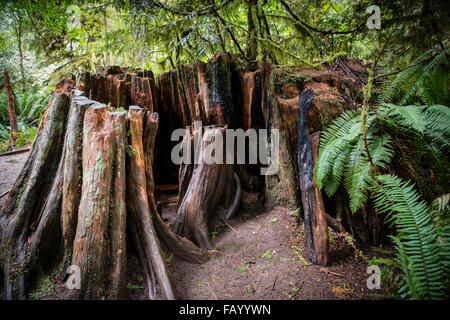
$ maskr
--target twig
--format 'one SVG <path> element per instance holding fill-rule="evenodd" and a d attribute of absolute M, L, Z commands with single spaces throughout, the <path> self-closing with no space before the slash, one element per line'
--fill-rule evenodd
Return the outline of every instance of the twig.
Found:
<path fill-rule="evenodd" d="M 222 221 L 233 231 L 237 233 L 238 233 L 232 226 L 227 223 L 225 219 L 221 218 Z"/>
<path fill-rule="evenodd" d="M 4 193 L 0 195 L 0 199 L 1 198 L 6 195 L 12 190 L 10 189 L 4 192 Z"/>
<path fill-rule="evenodd" d="M 329 274 L 340 277 L 344 278 L 345 277 L 341 274 L 333 272 L 328 270 L 328 268 L 320 268 L 320 271 L 326 273 L 324 274 Z"/>
<path fill-rule="evenodd" d="M 446 49 L 438 52 L 433 55 L 418 62 L 404 68 L 388 73 L 384 74 L 380 74 L 374 77 L 374 79 L 376 79 L 378 78 L 392 75 L 397 74 L 411 68 L 429 61 L 435 57 L 440 54 L 447 49 Z"/>
<path fill-rule="evenodd" d="M 292 295 L 290 299 L 293 300 L 293 299 L 301 290 L 304 284 L 304 281 L 302 281 L 302 283 L 300 287 L 298 287 L 298 290 L 294 293 L 296 294 Z M 298 284 L 294 285 L 297 286 L 297 285 Z"/>
<path fill-rule="evenodd" d="M 211 287 L 208 281 L 207 280 L 207 284 L 211 292 L 215 298 L 216 300 L 220 300 L 214 292 Z"/>
<path fill-rule="evenodd" d="M 272 292 L 274 289 L 275 285 L 278 278 L 278 276 L 276 276 L 272 286 Z"/>

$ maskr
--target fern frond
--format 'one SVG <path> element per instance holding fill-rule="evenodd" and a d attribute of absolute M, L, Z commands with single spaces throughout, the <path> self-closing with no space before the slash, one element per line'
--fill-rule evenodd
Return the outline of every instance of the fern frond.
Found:
<path fill-rule="evenodd" d="M 409 274 L 403 277 L 401 284 L 401 289 L 407 297 L 418 299 L 437 299 L 442 298 L 443 282 L 443 269 L 440 260 L 440 248 L 437 242 L 437 232 L 430 213 L 430 209 L 424 201 L 420 201 L 420 197 L 413 187 L 396 176 L 388 175 L 378 175 L 377 182 L 374 187 L 374 202 L 380 213 L 386 213 L 388 217 L 390 216 L 397 229 L 398 237 L 397 249 L 400 257 L 406 255 L 409 262 L 403 261 L 402 268 L 405 274 L 407 270 Z"/>
<path fill-rule="evenodd" d="M 343 153 L 349 153 L 348 147 L 360 133 L 360 127 L 359 123 L 360 119 L 357 111 L 346 112 L 334 120 L 330 126 L 320 135 L 320 147 L 317 161 L 315 167 L 315 176 L 316 182 L 320 190 L 324 186 L 325 182 L 332 173 L 336 158 Z M 343 170 L 339 164 L 336 168 L 338 174 L 342 176 Z"/>
<path fill-rule="evenodd" d="M 349 195 L 350 199 L 350 208 L 353 213 L 357 212 L 367 200 L 370 192 L 373 173 L 372 167 L 363 144 L 362 138 L 356 146 L 353 149 L 348 159 L 348 163 L 345 174 L 344 184 Z M 387 164 L 391 161 L 393 154 L 390 137 L 386 135 L 382 137 L 377 137 L 369 138 L 369 151 L 374 165 L 379 167 L 386 168 Z"/>
<path fill-rule="evenodd" d="M 417 131 L 423 134 L 425 127 L 426 121 L 422 114 L 422 108 L 417 106 L 412 105 L 406 106 L 399 106 L 391 104 L 384 104 L 384 106 L 388 112 L 387 115 L 397 116 L 398 123 L 403 126 Z"/>
<path fill-rule="evenodd" d="M 334 120 L 333 121 L 326 130 L 323 131 L 320 136 L 320 146 L 323 146 L 329 142 L 334 140 L 340 137 L 347 135 L 354 124 L 359 121 L 358 116 L 360 112 L 352 110 L 351 111 L 345 112 Z"/>
<path fill-rule="evenodd" d="M 420 77 L 419 77 L 409 89 L 401 100 L 400 104 L 405 104 L 411 96 L 412 97 L 416 92 L 419 88 L 423 86 L 424 82 L 431 78 L 431 73 L 436 69 L 439 64 L 443 64 L 447 58 L 447 53 L 449 49 L 446 49 L 434 57 L 426 66 L 422 68 Z"/>
<path fill-rule="evenodd" d="M 362 139 L 359 139 L 358 143 L 353 146 L 349 156 L 344 178 L 344 185 L 350 198 L 350 208 L 352 213 L 354 213 L 367 201 L 370 178 L 370 164 L 364 150 L 364 144 Z"/>
<path fill-rule="evenodd" d="M 325 190 L 326 194 L 330 197 L 336 192 L 338 188 L 341 183 L 345 168 L 346 163 L 349 155 L 350 148 L 347 144 L 343 149 L 342 148 L 334 161 L 331 172 L 327 177 L 325 185 Z"/>

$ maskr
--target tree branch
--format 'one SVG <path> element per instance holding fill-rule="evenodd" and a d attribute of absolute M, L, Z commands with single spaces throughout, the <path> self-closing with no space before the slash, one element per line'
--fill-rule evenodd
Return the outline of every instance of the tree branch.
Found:
<path fill-rule="evenodd" d="M 291 16 L 296 20 L 304 27 L 309 29 L 315 32 L 320 33 L 325 35 L 340 34 L 349 34 L 354 33 L 360 30 L 363 24 L 358 25 L 355 29 L 351 30 L 340 31 L 330 30 L 321 30 L 314 27 L 302 21 L 292 10 L 288 4 L 284 0 L 280 0 L 280 2 L 286 9 Z"/>

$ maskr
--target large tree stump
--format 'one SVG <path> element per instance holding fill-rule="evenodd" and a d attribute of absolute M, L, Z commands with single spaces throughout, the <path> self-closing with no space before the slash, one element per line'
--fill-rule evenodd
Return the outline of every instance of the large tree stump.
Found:
<path fill-rule="evenodd" d="M 56 95 L 41 124 L 41 131 L 33 143 L 29 157 L 11 190 L 0 213 L 0 228 L 1 232 L 0 253 L 0 261 L 3 272 L 3 296 L 8 299 L 25 298 L 25 281 L 35 263 L 50 254 L 44 249 L 51 250 L 57 243 L 50 244 L 43 241 L 43 237 L 48 235 L 38 231 L 43 229 L 47 223 L 54 222 L 47 217 L 54 212 L 48 205 L 44 205 L 50 197 L 60 198 L 53 193 L 59 188 L 52 188 L 53 180 L 57 185 L 61 173 L 57 173 L 61 156 L 64 137 L 64 132 L 69 106 L 69 98 L 64 94 Z M 32 247 L 42 247 L 42 250 L 35 250 L 35 252 L 29 252 Z"/>
<path fill-rule="evenodd" d="M 65 93 L 55 93 L 45 114 L 29 157 L 10 193 L 0 214 L 0 264 L 2 272 L 1 291 L 3 297 L 9 299 L 25 299 L 29 284 L 38 269 L 60 268 L 59 281 L 63 281 L 67 266 L 74 265 L 80 269 L 80 289 L 75 288 L 66 291 L 66 299 L 115 299 L 123 297 L 127 255 L 126 248 L 126 224 L 132 232 L 130 239 L 134 243 L 147 282 L 149 298 L 156 299 L 156 280 L 165 299 L 177 298 L 163 255 L 160 242 L 181 258 L 196 263 L 203 263 L 209 259 L 208 253 L 196 246 L 190 241 L 175 234 L 168 228 L 157 213 L 154 199 L 153 162 L 154 143 L 158 124 L 158 115 L 138 107 L 130 107 L 130 111 L 116 111 L 112 108 L 81 96 L 79 90 L 74 90 L 70 97 Z M 129 199 L 125 205 L 125 194 Z M 130 137 L 127 143 L 127 131 Z"/>
<path fill-rule="evenodd" d="M 177 297 L 162 251 L 170 251 L 180 258 L 195 263 L 203 263 L 209 259 L 208 249 L 213 247 L 209 232 L 209 225 L 215 218 L 232 219 L 239 207 L 242 187 L 251 191 L 261 190 L 263 181 L 266 195 L 272 195 L 274 202 L 296 207 L 303 203 L 308 256 L 315 263 L 326 264 L 326 226 L 322 219 L 324 211 L 320 194 L 313 183 L 314 139 L 307 133 L 319 131 L 323 124 L 322 117 L 334 116 L 341 109 L 323 103 L 330 95 L 325 96 L 309 110 L 309 99 L 303 97 L 297 105 L 298 94 L 311 84 L 327 87 L 334 97 L 343 95 L 348 81 L 339 82 L 335 89 L 330 86 L 337 77 L 334 71 L 315 71 L 310 81 L 300 77 L 295 87 L 282 84 L 283 71 L 265 64 L 258 70 L 248 73 L 237 71 L 228 55 L 217 55 L 207 63 L 197 62 L 161 75 L 155 80 L 149 71 L 129 73 L 118 67 L 107 68 L 105 74 L 83 73 L 78 84 L 73 80 L 63 80 L 58 83 L 43 117 L 29 157 L 10 192 L 0 213 L 0 295 L 8 299 L 23 299 L 31 289 L 38 269 L 48 273 L 56 269 L 59 273 L 55 280 L 62 284 L 69 266 L 76 264 L 81 270 L 81 289 L 66 290 L 65 299 L 114 299 L 123 297 L 127 260 L 135 251 L 146 281 L 148 297 L 155 300 L 159 291 L 164 299 L 172 299 Z M 184 164 L 178 166 L 170 161 L 171 148 L 177 143 L 169 140 L 174 129 L 185 127 L 193 134 L 195 120 L 203 123 L 199 154 L 206 155 L 211 152 L 211 138 L 216 135 L 223 137 L 225 128 L 280 130 L 280 170 L 272 176 L 256 178 L 251 165 L 218 163 Z M 154 191 L 158 184 L 177 184 L 179 189 L 176 218 L 169 227 L 156 210 Z M 194 137 L 185 137 L 184 143 L 192 143 Z M 267 144 L 273 145 L 269 134 Z"/>

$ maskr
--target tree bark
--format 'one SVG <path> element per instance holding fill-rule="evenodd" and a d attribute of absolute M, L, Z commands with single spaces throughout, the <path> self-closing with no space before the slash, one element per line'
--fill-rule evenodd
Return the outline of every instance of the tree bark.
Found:
<path fill-rule="evenodd" d="M 11 130 L 11 142 L 12 140 L 13 144 L 17 137 L 18 131 L 17 121 L 16 117 L 15 108 L 15 101 L 10 79 L 9 73 L 7 68 L 4 68 L 4 72 L 5 90 L 8 103 L 8 113 Z"/>
<path fill-rule="evenodd" d="M 326 266 L 329 260 L 328 253 L 328 233 L 327 218 L 321 193 L 314 181 L 314 165 L 317 157 L 318 143 L 319 138 L 318 134 L 311 136 L 308 135 L 308 112 L 311 107 L 314 96 L 313 90 L 307 90 L 300 95 L 299 102 L 298 146 L 298 156 L 299 178 L 304 218 L 304 228 L 308 258 L 315 264 Z"/>
<path fill-rule="evenodd" d="M 65 124 L 69 107 L 69 100 L 67 95 L 63 94 L 56 95 L 41 124 L 41 131 L 33 143 L 29 157 L 11 190 L 0 213 L 1 238 L 0 245 L 0 253 L 4 279 L 3 284 L 3 294 L 6 299 L 25 298 L 25 281 L 30 272 L 28 266 L 35 264 L 39 257 L 28 254 L 29 244 L 41 242 L 42 238 L 35 235 L 36 227 L 41 226 L 40 216 L 46 218 L 48 206 L 43 206 L 45 199 L 53 196 L 54 188 L 50 187 L 54 184 L 58 185 L 57 179 L 53 183 L 55 177 L 60 175 L 57 170 L 63 144 Z M 48 248 L 51 244 L 46 244 Z"/>
<path fill-rule="evenodd" d="M 210 236 L 208 225 L 210 220 L 213 216 L 219 204 L 223 202 L 226 206 L 227 200 L 230 205 L 228 194 L 225 191 L 233 186 L 233 165 L 225 164 L 224 159 L 225 152 L 218 156 L 218 150 L 214 150 L 216 156 L 222 160 L 222 163 L 215 162 L 211 164 L 204 160 L 213 153 L 210 149 L 212 141 L 216 141 L 221 138 L 223 144 L 225 140 L 225 127 L 210 126 L 205 128 L 201 142 L 198 159 L 204 163 L 193 165 L 192 174 L 188 185 L 177 212 L 176 218 L 172 225 L 172 229 L 177 234 L 193 240 L 199 247 L 212 250 L 213 246 Z"/>

